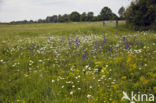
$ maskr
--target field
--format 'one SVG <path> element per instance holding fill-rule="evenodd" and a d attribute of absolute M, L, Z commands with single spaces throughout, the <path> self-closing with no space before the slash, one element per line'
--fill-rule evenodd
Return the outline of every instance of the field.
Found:
<path fill-rule="evenodd" d="M 14 25 L 4 24 L 0 24 L 0 103 L 128 103 L 131 101 L 124 99 L 122 100 L 124 90 L 129 96 L 132 91 L 137 95 L 145 94 L 152 94 L 156 95 L 156 32 L 152 31 L 140 32 L 127 29 L 124 21 L 120 21 L 118 29 L 114 25 L 114 21 L 106 23 L 105 27 L 103 27 L 101 22 L 71 23 L 60 23 L 54 24 L 50 23 L 44 24 L 18 24 Z M 142 100 L 147 103 L 151 103 L 149 97 Z M 142 103 L 139 99 L 137 96 L 137 103 Z"/>

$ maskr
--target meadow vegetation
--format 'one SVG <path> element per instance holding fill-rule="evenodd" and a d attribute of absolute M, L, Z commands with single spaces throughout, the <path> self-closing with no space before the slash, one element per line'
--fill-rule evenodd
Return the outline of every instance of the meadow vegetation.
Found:
<path fill-rule="evenodd" d="M 124 91 L 128 93 L 132 91 L 136 92 L 145 93 L 156 94 L 156 32 L 154 31 L 139 32 L 131 30 L 127 28 L 124 21 L 120 21 L 118 29 L 114 25 L 114 21 L 106 22 L 105 28 L 102 26 L 102 22 L 90 22 L 68 23 L 54 23 L 32 24 L 18 24 L 14 25 L 6 24 L 0 24 L 0 103 L 130 103 L 126 100 L 121 100 Z"/>

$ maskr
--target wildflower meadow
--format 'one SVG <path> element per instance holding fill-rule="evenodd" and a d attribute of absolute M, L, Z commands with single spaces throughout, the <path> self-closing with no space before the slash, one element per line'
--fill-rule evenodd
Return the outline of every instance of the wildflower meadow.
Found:
<path fill-rule="evenodd" d="M 147 103 L 154 103 L 150 97 L 150 94 L 156 95 L 156 33 L 153 31 L 140 32 L 131 30 L 126 28 L 124 22 L 121 21 L 118 28 L 114 27 L 113 22 L 108 22 L 104 28 L 101 22 L 95 22 L 89 23 L 85 23 L 75 23 L 41 24 L 19 24 L 13 25 L 1 24 L 0 27 L 0 103 L 130 103 L 130 100 L 122 99 L 123 95 L 123 91 L 129 95 L 132 91 L 139 95 L 140 94 L 147 94 L 148 97 L 144 97 L 144 101 Z M 139 101 L 136 103 L 145 103 Z M 136 97 L 137 101 L 138 97 Z"/>

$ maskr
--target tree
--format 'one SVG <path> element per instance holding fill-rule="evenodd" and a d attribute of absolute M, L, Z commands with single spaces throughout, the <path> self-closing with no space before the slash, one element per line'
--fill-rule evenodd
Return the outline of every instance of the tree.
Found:
<path fill-rule="evenodd" d="M 113 14 L 111 9 L 107 7 L 105 7 L 101 10 L 100 15 L 100 19 L 103 20 L 111 20 L 112 18 L 112 16 Z"/>
<path fill-rule="evenodd" d="M 93 17 L 94 17 L 94 13 L 92 12 L 88 12 L 87 17 L 87 21 L 92 21 Z"/>
<path fill-rule="evenodd" d="M 58 16 L 56 15 L 52 15 L 54 16 L 49 16 L 46 18 L 46 22 L 57 22 L 58 20 Z"/>
<path fill-rule="evenodd" d="M 120 18 L 114 13 L 112 15 L 112 20 L 116 20 Z"/>
<path fill-rule="evenodd" d="M 125 8 L 122 6 L 118 11 L 118 13 L 120 17 L 120 19 L 123 19 L 124 18 Z"/>
<path fill-rule="evenodd" d="M 128 25 L 133 28 L 137 30 L 143 30 L 152 29 L 156 29 L 156 0 L 134 0 L 136 1 L 132 2 L 128 9 L 127 8 L 125 15 L 126 13 L 126 20 Z"/>
<path fill-rule="evenodd" d="M 69 16 L 66 14 L 62 15 L 58 15 L 58 22 L 68 22 L 69 20 Z"/>
<path fill-rule="evenodd" d="M 80 14 L 79 13 L 75 11 L 76 12 L 72 12 L 70 15 L 70 20 L 75 22 L 79 22 L 80 20 Z"/>
<path fill-rule="evenodd" d="M 80 21 L 87 21 L 87 16 L 86 12 L 83 12 L 80 17 Z"/>

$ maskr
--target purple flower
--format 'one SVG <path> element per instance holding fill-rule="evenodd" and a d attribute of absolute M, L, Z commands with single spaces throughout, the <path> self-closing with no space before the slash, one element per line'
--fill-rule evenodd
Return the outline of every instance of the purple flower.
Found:
<path fill-rule="evenodd" d="M 95 46 L 92 47 L 94 48 L 92 49 L 97 50 L 97 47 Z"/>
<path fill-rule="evenodd" d="M 80 40 L 77 38 L 75 41 L 76 45 L 79 46 Z"/>
<path fill-rule="evenodd" d="M 126 39 L 126 37 L 123 37 L 123 41 L 127 40 Z"/>
<path fill-rule="evenodd" d="M 127 40 L 125 43 L 125 47 L 126 49 L 130 49 L 130 44 Z"/>
<path fill-rule="evenodd" d="M 103 43 L 107 42 L 106 41 L 106 38 L 104 36 Z"/>
<path fill-rule="evenodd" d="M 111 47 L 109 50 L 109 55 L 111 55 Z"/>
<path fill-rule="evenodd" d="M 103 42 L 101 46 L 103 47 L 106 42 L 106 38 L 104 36 Z"/>
<path fill-rule="evenodd" d="M 79 58 L 80 57 L 80 53 L 78 53 Z"/>
<path fill-rule="evenodd" d="M 33 46 L 34 45 L 30 46 L 30 50 L 33 50 Z"/>
<path fill-rule="evenodd" d="M 82 57 L 82 58 L 84 61 L 87 57 L 87 52 L 85 52 Z"/>

